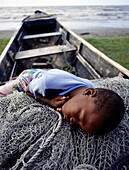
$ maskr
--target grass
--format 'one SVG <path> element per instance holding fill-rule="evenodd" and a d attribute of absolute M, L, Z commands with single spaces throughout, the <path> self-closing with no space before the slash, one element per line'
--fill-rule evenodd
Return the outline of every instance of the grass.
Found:
<path fill-rule="evenodd" d="M 87 41 L 102 52 L 110 58 L 117 62 L 128 69 L 129 69 L 129 37 L 114 37 L 116 38 L 112 37 L 114 38 L 85 38 L 86 42 Z"/>
<path fill-rule="evenodd" d="M 8 43 L 10 39 L 0 39 L 0 56 L 2 52 Z"/>

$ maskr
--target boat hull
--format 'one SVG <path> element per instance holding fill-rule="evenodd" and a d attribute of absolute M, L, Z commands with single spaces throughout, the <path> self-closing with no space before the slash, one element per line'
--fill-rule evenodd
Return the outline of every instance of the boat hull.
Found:
<path fill-rule="evenodd" d="M 125 78 L 129 78 L 129 70 L 128 70 L 119 64 L 115 62 L 109 58 L 104 54 L 76 34 L 72 31 L 67 28 L 59 21 L 54 16 L 41 13 L 25 18 L 23 21 L 20 28 L 13 36 L 3 52 L 0 58 L 0 82 L 7 81 L 13 77 L 18 75 L 21 72 L 26 69 L 33 68 L 40 68 L 44 69 L 57 68 L 65 70 L 70 71 L 74 74 L 77 74 L 78 76 L 90 79 L 97 79 L 105 77 L 109 77 L 122 76 Z"/>

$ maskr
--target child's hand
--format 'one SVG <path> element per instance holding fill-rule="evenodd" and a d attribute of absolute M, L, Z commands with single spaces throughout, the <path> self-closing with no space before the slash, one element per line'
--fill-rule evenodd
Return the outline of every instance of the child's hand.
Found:
<path fill-rule="evenodd" d="M 62 108 L 58 108 L 56 109 L 58 112 L 62 112 Z"/>
<path fill-rule="evenodd" d="M 51 99 L 45 98 L 40 94 L 36 94 L 36 98 L 37 96 L 36 100 L 43 102 L 46 104 L 47 104 L 52 107 L 56 109 L 57 108 L 60 110 L 57 110 L 61 112 L 61 108 L 64 103 L 69 99 L 69 96 L 65 97 L 67 96 L 56 96 L 55 98 Z M 34 98 L 35 98 L 34 95 L 35 94 L 30 93 L 27 89 L 26 91 L 26 94 Z"/>
<path fill-rule="evenodd" d="M 55 108 L 56 108 L 60 109 L 58 111 L 62 108 L 57 108 L 60 107 L 69 99 L 69 96 L 65 97 L 67 96 L 56 96 L 55 98 L 51 99 L 51 106 Z"/>

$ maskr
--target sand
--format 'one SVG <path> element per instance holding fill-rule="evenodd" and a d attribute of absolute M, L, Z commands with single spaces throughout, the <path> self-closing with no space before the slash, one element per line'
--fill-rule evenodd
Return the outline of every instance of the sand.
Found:
<path fill-rule="evenodd" d="M 15 31 L 16 30 L 3 30 L 1 31 L 0 29 L 0 39 L 11 38 Z"/>
<path fill-rule="evenodd" d="M 84 37 L 128 37 L 129 35 L 129 29 L 127 28 L 107 28 L 103 27 L 105 28 L 100 27 L 102 28 L 96 28 L 80 29 L 74 29 L 73 31 L 79 35 L 79 36 Z M 15 30 L 5 30 L 1 31 L 0 29 L 0 39 L 7 38 L 12 38 L 10 37 L 14 34 Z"/>
<path fill-rule="evenodd" d="M 79 35 L 82 37 L 128 37 L 129 35 L 129 29 L 127 28 L 90 28 L 92 29 L 88 28 L 90 29 L 80 30 L 82 29 L 78 30 L 72 30 L 74 31 Z"/>

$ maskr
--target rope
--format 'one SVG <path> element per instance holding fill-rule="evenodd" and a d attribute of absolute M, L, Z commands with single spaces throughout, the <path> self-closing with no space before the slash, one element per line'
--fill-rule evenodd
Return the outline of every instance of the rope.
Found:
<path fill-rule="evenodd" d="M 39 148 L 36 153 L 32 156 L 30 160 L 25 164 L 25 162 L 23 162 L 24 166 L 22 169 L 27 168 L 27 166 L 30 166 L 40 155 L 43 151 L 48 145 L 52 140 L 56 134 L 59 130 L 61 126 L 62 122 L 62 118 L 60 113 L 49 107 L 50 110 L 53 111 L 58 115 L 59 119 L 57 120 L 59 120 L 58 124 L 56 128 L 52 133 L 46 140 L 44 144 L 44 141 L 41 142 L 43 143 L 41 143 Z M 53 127 L 49 130 L 50 131 Z M 31 148 L 29 150 L 33 147 L 32 145 Z"/>

